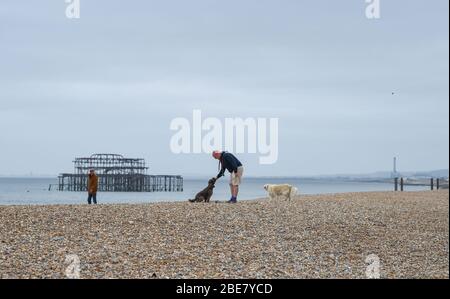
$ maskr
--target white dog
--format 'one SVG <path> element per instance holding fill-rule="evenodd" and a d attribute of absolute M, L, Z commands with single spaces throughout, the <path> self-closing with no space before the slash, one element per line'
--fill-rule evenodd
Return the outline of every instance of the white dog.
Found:
<path fill-rule="evenodd" d="M 267 184 L 263 186 L 266 191 L 267 191 L 269 196 L 271 200 L 276 199 L 280 197 L 282 197 L 286 200 L 290 200 L 293 196 L 297 195 L 298 190 L 297 188 L 292 186 L 293 185 L 285 184 L 277 185 L 271 184 Z"/>

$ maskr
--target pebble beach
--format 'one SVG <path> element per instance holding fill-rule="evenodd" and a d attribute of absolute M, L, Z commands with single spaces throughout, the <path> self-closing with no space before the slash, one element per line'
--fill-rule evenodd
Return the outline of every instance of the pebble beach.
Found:
<path fill-rule="evenodd" d="M 380 278 L 449 278 L 449 190 L 416 192 L 373 192 L 299 196 L 289 202 L 261 199 L 229 204 L 224 203 L 194 204 L 188 202 L 114 205 L 104 204 L 93 206 L 84 205 L 0 206 L 0 278 L 65 278 L 75 269 L 80 279 L 99 278 L 367 278 L 368 270 L 376 267 Z"/>

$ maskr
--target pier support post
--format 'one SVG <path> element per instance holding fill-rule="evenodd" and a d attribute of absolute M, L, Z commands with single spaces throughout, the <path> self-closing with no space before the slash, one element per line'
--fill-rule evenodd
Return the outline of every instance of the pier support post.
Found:
<path fill-rule="evenodd" d="M 398 191 L 398 178 L 397 176 L 394 180 L 394 186 L 395 184 L 394 190 L 397 191 Z"/>
<path fill-rule="evenodd" d="M 403 176 L 400 180 L 400 189 L 402 193 L 404 190 L 404 181 Z"/>
<path fill-rule="evenodd" d="M 431 191 L 435 190 L 434 189 L 434 180 L 432 177 L 430 181 Z"/>
<path fill-rule="evenodd" d="M 438 177 L 436 180 L 436 189 L 439 190 L 440 188 L 440 180 Z"/>

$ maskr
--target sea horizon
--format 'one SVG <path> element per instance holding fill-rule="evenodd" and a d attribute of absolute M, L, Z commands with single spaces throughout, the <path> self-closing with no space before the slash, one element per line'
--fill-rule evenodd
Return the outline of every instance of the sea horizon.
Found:
<path fill-rule="evenodd" d="M 245 175 L 246 178 L 260 179 L 271 178 L 277 178 L 320 179 L 341 179 L 346 177 L 355 178 L 363 178 L 386 179 L 391 178 L 390 175 L 392 172 L 384 170 L 360 173 L 355 172 L 353 173 L 342 173 L 320 174 L 310 174 L 294 175 L 290 174 L 284 175 Z M 444 173 L 447 175 L 438 175 L 438 177 L 449 177 L 449 169 L 441 168 L 442 169 L 424 170 L 410 170 L 399 172 L 399 175 L 408 176 L 412 176 L 415 174 L 423 174 L 423 176 L 427 176 L 427 175 L 435 177 L 434 173 Z M 59 174 L 20 174 L 16 175 L 12 174 L 0 174 L 0 178 L 24 178 L 49 179 L 58 178 Z M 176 174 L 181 176 L 185 179 L 207 179 L 214 175 L 214 171 L 210 176 L 202 174 Z M 148 173 L 148 175 L 172 175 L 174 174 L 162 173 Z"/>

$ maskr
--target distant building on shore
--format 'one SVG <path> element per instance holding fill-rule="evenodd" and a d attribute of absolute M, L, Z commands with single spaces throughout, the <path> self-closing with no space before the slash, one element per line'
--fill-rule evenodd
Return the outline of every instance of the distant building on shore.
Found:
<path fill-rule="evenodd" d="M 58 191 L 87 191 L 87 176 L 90 169 L 94 169 L 99 178 L 99 184 L 98 191 L 107 192 L 179 192 L 183 191 L 183 177 L 179 175 L 147 175 L 148 168 L 144 159 L 140 158 L 127 158 L 117 154 L 94 154 L 89 157 L 74 158 L 74 173 L 63 173 L 58 176 Z"/>

